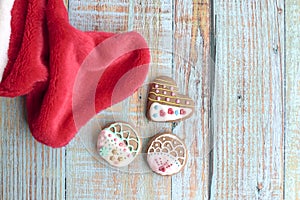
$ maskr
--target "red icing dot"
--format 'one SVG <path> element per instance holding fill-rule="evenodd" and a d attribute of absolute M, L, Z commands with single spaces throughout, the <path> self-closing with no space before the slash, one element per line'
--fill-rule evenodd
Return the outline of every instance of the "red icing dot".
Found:
<path fill-rule="evenodd" d="M 186 113 L 187 112 L 183 109 L 180 109 L 180 113 L 181 115 L 185 115 Z"/>
<path fill-rule="evenodd" d="M 117 141 L 117 138 L 114 138 L 114 141 Z"/>
<path fill-rule="evenodd" d="M 160 166 L 162 167 L 159 167 L 159 171 L 165 172 L 166 170 L 164 166 Z"/>
<path fill-rule="evenodd" d="M 169 108 L 168 110 L 168 114 L 174 114 L 174 112 L 172 108 Z"/>
<path fill-rule="evenodd" d="M 167 114 L 162 110 L 160 110 L 160 116 L 163 117 Z"/>
<path fill-rule="evenodd" d="M 109 134 L 108 133 L 108 137 L 111 137 L 113 135 Z"/>
<path fill-rule="evenodd" d="M 126 149 L 124 147 L 123 151 L 126 152 Z"/>
<path fill-rule="evenodd" d="M 120 144 L 119 142 L 119 146 L 123 146 L 123 145 L 122 141 Z"/>

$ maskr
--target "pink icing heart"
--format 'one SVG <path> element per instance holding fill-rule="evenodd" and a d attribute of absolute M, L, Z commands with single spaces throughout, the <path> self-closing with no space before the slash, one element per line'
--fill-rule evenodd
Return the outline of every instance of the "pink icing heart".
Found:
<path fill-rule="evenodd" d="M 163 117 L 167 114 L 162 110 L 160 110 L 160 116 Z"/>

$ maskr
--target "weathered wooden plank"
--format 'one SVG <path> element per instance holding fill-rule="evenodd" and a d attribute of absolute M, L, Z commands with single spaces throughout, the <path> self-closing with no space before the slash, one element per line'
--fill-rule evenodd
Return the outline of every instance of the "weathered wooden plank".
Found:
<path fill-rule="evenodd" d="M 285 161 L 285 199 L 292 199 L 290 200 L 300 199 L 300 55 L 299 51 L 300 43 L 300 26 L 299 22 L 300 18 L 300 2 L 296 0 L 286 1 L 286 7 L 285 11 L 286 15 L 286 118 Z"/>
<path fill-rule="evenodd" d="M 24 98 L 13 98 L 15 99 L 4 98 L 0 98 L 0 152 L 0 199 L 64 199 L 65 195 L 65 181 L 64 148 L 60 149 L 52 149 L 44 146 L 36 142 L 31 135 L 25 120 L 25 107 Z"/>
<path fill-rule="evenodd" d="M 210 136 L 209 127 L 210 101 L 210 22 L 210 1 L 206 0 L 175 0 L 174 13 L 174 66 L 173 71 L 174 77 L 183 93 L 189 94 L 195 101 L 196 105 L 195 113 L 190 119 L 180 122 L 173 132 L 185 139 L 189 153 L 189 158 L 185 170 L 181 173 L 172 177 L 172 199 L 209 199 L 209 150 Z"/>
<path fill-rule="evenodd" d="M 211 198 L 216 199 L 282 199 L 283 195 L 284 129 L 284 34 L 284 1 L 236 1 L 232 2 L 217 0 L 214 6 L 216 29 L 216 62 L 214 100 L 213 105 L 215 113 L 213 121 L 215 137 L 214 157 Z"/>
<path fill-rule="evenodd" d="M 171 178 L 159 176 L 152 173 L 142 173 L 136 174 L 127 172 L 150 172 L 142 157 L 126 170 L 121 172 L 111 168 L 99 161 L 99 156 L 94 152 L 95 136 L 106 123 L 119 120 L 130 122 L 137 127 L 145 141 L 150 136 L 161 130 L 161 127 L 170 127 L 170 124 L 162 125 L 158 126 L 157 124 L 148 122 L 145 117 L 145 105 L 147 94 L 147 84 L 131 97 L 119 104 L 112 107 L 112 108 L 102 112 L 94 119 L 97 123 L 92 122 L 79 132 L 79 136 L 83 136 L 80 140 L 78 138 L 70 143 L 67 148 L 67 198 L 86 199 L 171 199 Z M 142 34 L 148 42 L 151 50 L 152 62 L 147 82 L 150 81 L 158 75 L 170 75 L 172 68 L 172 3 L 166 0 L 160 1 L 125 0 L 85 1 L 73 0 L 69 2 L 69 16 L 72 24 L 76 27 L 83 30 L 93 30 L 117 32 L 121 32 L 131 30 L 135 30 Z M 82 139 L 86 132 L 90 137 L 91 141 L 86 143 L 92 151 L 91 155 L 82 144 Z"/>

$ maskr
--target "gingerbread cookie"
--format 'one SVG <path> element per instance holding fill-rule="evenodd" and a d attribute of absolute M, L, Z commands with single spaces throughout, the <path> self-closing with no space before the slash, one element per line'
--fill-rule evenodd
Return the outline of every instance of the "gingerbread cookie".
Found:
<path fill-rule="evenodd" d="M 151 169 L 156 173 L 162 175 L 172 175 L 177 173 L 181 171 L 185 165 L 187 160 L 187 150 L 185 144 L 175 135 L 171 133 L 163 133 L 155 136 L 150 140 L 148 144 L 147 157 L 147 161 Z"/>
<path fill-rule="evenodd" d="M 101 131 L 98 137 L 97 146 L 100 156 L 110 164 L 117 167 L 121 167 L 126 166 L 133 161 L 140 151 L 142 145 L 139 137 L 137 133 L 129 124 L 121 122 L 111 124 L 105 128 Z"/>
<path fill-rule="evenodd" d="M 191 116 L 194 110 L 194 101 L 190 97 L 178 93 L 178 88 L 175 81 L 171 77 L 162 76 L 157 78 L 150 84 L 150 88 L 148 97 L 147 112 L 147 118 L 152 121 L 161 122 L 169 122 L 181 120 L 185 119 Z"/>

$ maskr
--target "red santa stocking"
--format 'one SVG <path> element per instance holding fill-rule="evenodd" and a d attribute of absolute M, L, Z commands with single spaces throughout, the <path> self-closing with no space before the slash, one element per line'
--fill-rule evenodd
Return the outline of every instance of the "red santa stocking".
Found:
<path fill-rule="evenodd" d="M 76 29 L 69 24 L 66 10 L 62 0 L 15 0 L 12 9 L 10 40 L 7 50 L 7 54 L 0 54 L 4 59 L 0 60 L 4 71 L 3 77 L 0 87 L 0 95 L 13 97 L 26 94 L 28 121 L 32 134 L 38 141 L 53 147 L 60 147 L 66 145 L 86 122 L 97 113 L 106 108 L 127 98 L 142 85 L 146 77 L 150 60 L 149 50 L 145 41 L 139 34 L 132 32 L 122 34 L 87 32 L 83 32 Z"/>

